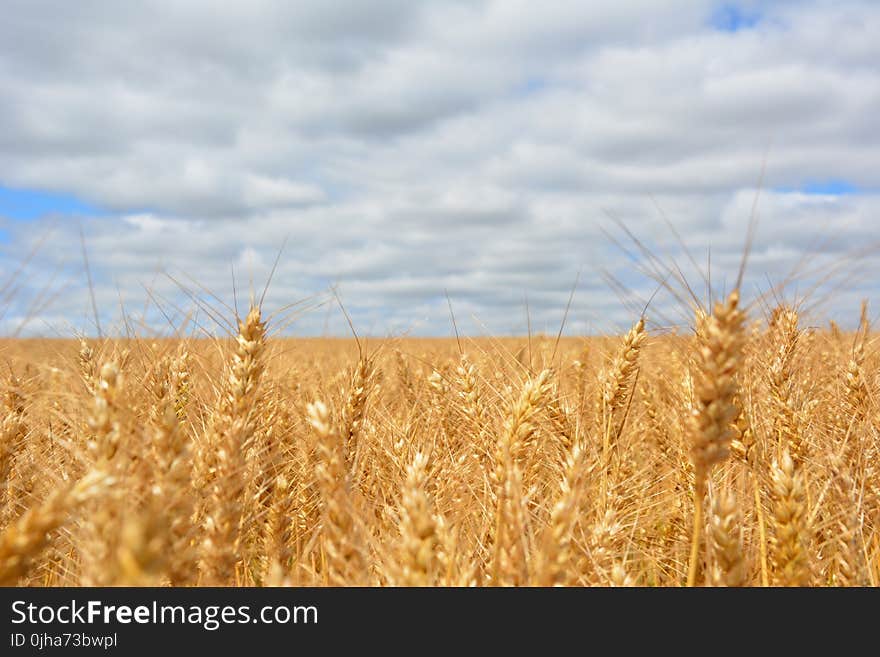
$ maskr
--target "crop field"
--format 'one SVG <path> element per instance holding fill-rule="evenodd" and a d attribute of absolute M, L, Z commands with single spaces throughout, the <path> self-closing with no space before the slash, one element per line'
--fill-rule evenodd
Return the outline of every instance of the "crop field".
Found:
<path fill-rule="evenodd" d="M 584 338 L 546 336 L 444 339 L 277 339 L 255 306 L 237 322 L 239 334 L 228 339 L 0 340 L 2 406 L 0 433 L 0 583 L 5 585 L 436 586 L 863 586 L 880 581 L 880 423 L 878 358 L 865 307 L 857 330 L 844 332 L 835 325 L 806 326 L 795 308 L 747 306 L 734 291 L 678 332 L 648 330 L 639 316 L 626 335 Z"/>

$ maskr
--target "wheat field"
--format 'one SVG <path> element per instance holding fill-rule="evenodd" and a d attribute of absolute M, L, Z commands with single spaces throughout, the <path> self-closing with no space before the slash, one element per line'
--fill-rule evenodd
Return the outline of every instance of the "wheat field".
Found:
<path fill-rule="evenodd" d="M 694 317 L 690 330 L 650 331 L 650 318 L 637 318 L 624 336 L 427 339 L 290 339 L 273 337 L 257 306 L 238 321 L 238 335 L 227 339 L 1 340 L 3 409 L 0 439 L 0 581 L 3 585 L 434 586 L 876 586 L 880 577 L 880 423 L 878 361 L 865 308 L 857 332 L 803 325 L 794 307 L 746 307 L 735 292 Z"/>

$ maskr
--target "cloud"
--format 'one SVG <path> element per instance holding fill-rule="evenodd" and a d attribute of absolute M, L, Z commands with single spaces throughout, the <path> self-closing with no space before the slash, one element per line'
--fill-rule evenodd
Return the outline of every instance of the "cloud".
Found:
<path fill-rule="evenodd" d="M 276 307 L 304 298 L 325 299 L 328 286 L 337 284 L 356 320 L 374 332 L 448 333 L 447 290 L 471 332 L 525 330 L 525 296 L 537 327 L 559 323 L 576 273 L 583 270 L 570 330 L 621 329 L 656 285 L 605 234 L 623 239 L 616 217 L 656 251 L 679 261 L 696 286 L 700 280 L 685 251 L 702 264 L 711 255 L 714 282 L 735 278 L 759 178 L 759 230 L 746 277 L 752 293 L 796 270 L 802 291 L 808 277 L 798 261 L 831 267 L 870 246 L 879 199 L 880 77 L 874 64 L 880 56 L 880 8 L 870 2 L 691 2 L 545 3 L 463 0 L 450 2 L 146 3 L 120 9 L 102 3 L 12 2 L 0 28 L 0 183 L 8 189 L 59 195 L 100 212 L 74 219 L 61 210 L 24 223 L 2 218 L 2 270 L 11 272 L 36 240 L 47 236 L 3 321 L 11 331 L 28 318 L 27 331 L 90 329 L 88 293 L 79 252 L 79 223 L 83 225 L 104 325 L 119 325 L 120 297 L 128 313 L 141 312 L 151 293 L 178 319 L 190 310 L 199 284 L 231 302 L 232 269 L 240 286 L 265 281 L 283 241 L 288 240 L 267 299 Z M 326 308 L 298 317 L 292 331 L 346 331 L 340 314 Z M 872 284 L 854 276 L 849 295 L 837 295 L 822 312 L 846 313 L 853 296 L 875 294 Z M 34 316 L 28 310 L 43 291 L 63 286 L 66 292 Z M 144 323 L 167 331 L 166 319 L 150 301 Z M 631 289 L 622 300 L 605 282 L 609 275 Z M 673 300 L 656 300 L 657 313 L 678 316 Z M 824 180 L 859 194 L 818 193 Z M 873 259 L 866 253 L 851 265 L 864 273 Z"/>

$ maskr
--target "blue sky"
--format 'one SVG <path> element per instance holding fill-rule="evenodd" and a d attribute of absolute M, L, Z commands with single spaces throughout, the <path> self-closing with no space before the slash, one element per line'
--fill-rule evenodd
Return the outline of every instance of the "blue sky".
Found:
<path fill-rule="evenodd" d="M 782 186 L 774 188 L 778 191 L 783 192 L 798 192 L 810 195 L 831 196 L 846 196 L 865 193 L 867 192 L 850 181 L 832 178 L 825 179 L 813 179 L 807 180 L 796 186 Z"/>
<path fill-rule="evenodd" d="M 52 214 L 69 215 L 91 215 L 99 213 L 98 208 L 78 198 L 74 193 L 52 192 L 33 189 L 21 189 L 0 184 L 0 216 L 18 220 L 32 220 Z"/>
<path fill-rule="evenodd" d="M 761 14 L 757 10 L 745 8 L 734 3 L 724 3 L 712 12 L 709 22 L 715 28 L 722 31 L 730 32 L 734 32 L 755 27 L 761 21 Z"/>
<path fill-rule="evenodd" d="M 806 193 L 810 194 L 831 195 L 845 195 L 859 193 L 859 188 L 852 183 L 844 180 L 839 180 L 832 179 L 824 181 L 814 181 L 808 182 L 802 186 L 802 190 Z"/>
<path fill-rule="evenodd" d="M 52 216 L 71 219 L 88 215 L 93 216 L 103 214 L 98 208 L 77 198 L 75 194 L 59 192 L 51 192 L 33 189 L 23 189 L 11 187 L 0 184 L 0 244 L 6 244 L 10 242 L 10 231 L 3 224 L 8 221 L 21 222 L 35 221 Z"/>

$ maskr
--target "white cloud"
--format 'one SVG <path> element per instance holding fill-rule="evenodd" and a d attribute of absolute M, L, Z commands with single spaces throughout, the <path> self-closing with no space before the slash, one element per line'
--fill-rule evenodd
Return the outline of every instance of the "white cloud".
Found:
<path fill-rule="evenodd" d="M 242 282 L 265 279 L 284 239 L 289 239 L 268 298 L 276 306 L 316 295 L 338 283 L 348 307 L 366 330 L 446 333 L 448 329 L 447 290 L 472 331 L 523 331 L 526 294 L 536 327 L 558 323 L 576 272 L 584 269 L 571 329 L 619 329 L 632 315 L 601 278 L 608 271 L 640 296 L 650 296 L 653 283 L 639 276 L 603 234 L 618 217 L 655 249 L 678 259 L 696 284 L 699 279 L 660 214 L 667 215 L 699 263 L 711 248 L 714 281 L 731 281 L 736 272 L 761 168 L 767 164 L 759 206 L 760 224 L 746 283 L 751 291 L 781 280 L 803 260 L 830 268 L 874 241 L 880 184 L 880 72 L 880 7 L 870 2 L 742 3 L 761 18 L 754 27 L 728 34 L 710 26 L 716 2 L 461 2 L 144 3 L 121 10 L 98 3 L 11 3 L 0 31 L 0 183 L 12 187 L 65 191 L 108 211 L 84 222 L 97 296 L 110 324 L 122 295 L 129 310 L 143 307 L 145 286 L 183 311 L 190 301 L 161 270 L 192 288 L 188 277 L 231 300 L 231 264 Z M 7 269 L 47 227 L 55 226 L 3 322 L 16 326 L 55 270 L 68 290 L 29 324 L 35 332 L 61 320 L 88 329 L 89 298 L 80 264 L 78 227 L 70 218 L 56 217 L 27 223 L 5 222 L 11 238 L 0 258 Z M 848 181 L 865 193 L 828 197 L 779 191 L 831 179 Z M 854 298 L 876 292 L 868 277 L 855 276 L 849 294 L 833 297 L 823 311 L 847 313 Z M 322 332 L 328 319 L 324 310 L 304 315 L 295 330 Z M 153 309 L 146 320 L 161 329 L 166 320 Z M 346 326 L 336 312 L 327 327 L 342 332 Z M 873 256 L 867 255 L 851 267 L 868 272 Z M 675 313 L 658 298 L 657 312 Z"/>

